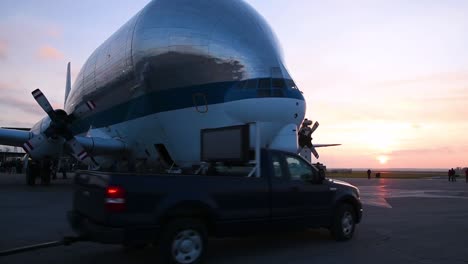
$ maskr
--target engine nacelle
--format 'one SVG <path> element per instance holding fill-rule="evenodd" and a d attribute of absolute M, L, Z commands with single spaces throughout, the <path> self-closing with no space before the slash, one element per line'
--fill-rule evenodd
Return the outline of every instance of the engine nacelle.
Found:
<path fill-rule="evenodd" d="M 23 144 L 23 148 L 29 155 L 33 159 L 39 160 L 47 157 L 54 159 L 60 157 L 62 152 L 64 142 L 65 142 L 63 138 L 51 139 L 53 138 L 47 138 L 43 133 L 36 135 L 30 140 Z"/>

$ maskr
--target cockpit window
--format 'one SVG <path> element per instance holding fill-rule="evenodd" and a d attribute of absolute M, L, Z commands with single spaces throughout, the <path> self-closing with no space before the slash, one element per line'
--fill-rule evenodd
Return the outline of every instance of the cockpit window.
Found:
<path fill-rule="evenodd" d="M 286 87 L 286 84 L 284 79 L 278 78 L 273 78 L 272 81 L 272 88 L 277 88 L 281 89 Z"/>
<path fill-rule="evenodd" d="M 247 79 L 246 87 L 244 88 L 251 89 L 257 89 L 257 79 L 250 79 L 248 81 Z"/>
<path fill-rule="evenodd" d="M 245 80 L 243 81 L 242 81 L 237 84 L 237 88 L 241 89 L 245 89 L 246 87 L 247 81 Z"/>
<path fill-rule="evenodd" d="M 287 88 L 294 89 L 298 89 L 298 88 L 294 82 L 293 80 L 289 79 L 288 80 L 287 78 L 286 83 Z"/>
<path fill-rule="evenodd" d="M 278 97 L 283 97 L 286 89 L 292 89 L 299 90 L 293 80 L 289 79 L 277 78 L 255 78 L 257 79 L 252 79 L 244 80 L 239 82 L 234 86 L 238 89 L 247 90 L 245 89 L 252 90 L 257 90 L 258 96 L 263 97 L 267 97 L 271 96 Z"/>
<path fill-rule="evenodd" d="M 259 89 L 270 89 L 271 83 L 271 79 L 269 78 L 263 78 L 259 80 Z"/>

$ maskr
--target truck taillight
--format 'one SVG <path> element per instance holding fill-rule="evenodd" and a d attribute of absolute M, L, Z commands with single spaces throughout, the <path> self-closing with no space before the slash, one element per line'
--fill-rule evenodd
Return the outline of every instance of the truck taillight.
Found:
<path fill-rule="evenodd" d="M 120 212 L 124 211 L 126 207 L 125 190 L 121 187 L 114 186 L 110 186 L 106 188 L 106 193 L 105 206 L 107 211 L 110 212 Z"/>

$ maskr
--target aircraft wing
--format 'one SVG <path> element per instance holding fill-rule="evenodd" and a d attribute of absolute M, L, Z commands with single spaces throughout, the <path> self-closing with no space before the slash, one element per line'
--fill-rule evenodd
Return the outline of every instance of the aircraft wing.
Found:
<path fill-rule="evenodd" d="M 84 148 L 88 150 L 90 154 L 97 155 L 105 155 L 114 154 L 125 151 L 127 148 L 126 143 L 117 139 L 92 137 L 76 136 L 76 140 L 81 144 L 82 144 Z M 0 145 L 4 145 L 13 146 L 23 147 L 24 143 L 29 141 L 33 136 L 30 131 L 20 130 L 14 129 L 0 128 Z"/>
<path fill-rule="evenodd" d="M 326 147 L 339 146 L 343 144 L 314 144 L 312 145 L 316 148 L 322 147 Z"/>
<path fill-rule="evenodd" d="M 0 128 L 0 145 L 5 145 L 22 147 L 25 142 L 32 138 L 32 133 L 29 131 L 13 129 L 4 128 Z"/>
<path fill-rule="evenodd" d="M 26 131 L 30 131 L 31 128 L 26 128 L 10 127 L 2 127 L 2 129 L 17 130 Z"/>

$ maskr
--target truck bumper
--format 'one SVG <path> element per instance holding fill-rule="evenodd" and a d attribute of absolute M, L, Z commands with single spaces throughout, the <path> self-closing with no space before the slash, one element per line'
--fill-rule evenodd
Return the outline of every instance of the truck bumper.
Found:
<path fill-rule="evenodd" d="M 106 244 L 136 244 L 153 242 L 158 236 L 160 228 L 156 226 L 146 227 L 111 227 L 96 223 L 85 216 L 74 211 L 70 211 L 67 215 L 69 223 L 74 231 L 81 237 L 88 241 Z"/>

